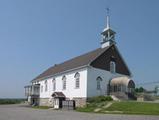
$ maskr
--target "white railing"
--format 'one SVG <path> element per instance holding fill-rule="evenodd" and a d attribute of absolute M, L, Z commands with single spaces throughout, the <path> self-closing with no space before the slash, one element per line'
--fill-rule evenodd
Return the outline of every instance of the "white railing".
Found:
<path fill-rule="evenodd" d="M 40 94 L 40 85 L 38 84 L 34 84 L 36 85 L 29 85 L 24 87 L 25 89 L 25 96 L 38 95 Z"/>

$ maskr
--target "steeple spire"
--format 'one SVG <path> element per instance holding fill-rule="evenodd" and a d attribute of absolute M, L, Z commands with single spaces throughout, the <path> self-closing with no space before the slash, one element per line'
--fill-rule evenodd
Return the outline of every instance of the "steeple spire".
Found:
<path fill-rule="evenodd" d="M 102 35 L 102 39 L 101 44 L 102 44 L 102 48 L 109 46 L 113 44 L 115 44 L 115 33 L 110 27 L 110 19 L 109 21 L 110 17 L 109 12 L 109 8 L 107 8 L 107 14 L 106 21 L 107 19 L 106 23 L 106 27 L 101 34 Z"/>
<path fill-rule="evenodd" d="M 107 18 L 106 21 L 107 19 L 106 23 L 107 22 L 106 26 L 107 24 L 106 28 L 109 29 L 110 28 L 109 17 L 109 8 L 105 9 L 107 10 Z"/>

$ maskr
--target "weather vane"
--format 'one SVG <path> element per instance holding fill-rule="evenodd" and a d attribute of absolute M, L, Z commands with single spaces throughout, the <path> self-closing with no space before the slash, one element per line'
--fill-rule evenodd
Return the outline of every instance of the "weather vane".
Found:
<path fill-rule="evenodd" d="M 107 11 L 107 15 L 109 15 L 110 10 L 107 6 L 106 11 Z"/>

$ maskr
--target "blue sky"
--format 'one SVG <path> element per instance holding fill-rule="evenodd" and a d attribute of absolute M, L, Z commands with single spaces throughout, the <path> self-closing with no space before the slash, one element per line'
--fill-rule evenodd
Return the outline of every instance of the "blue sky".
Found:
<path fill-rule="evenodd" d="M 159 1 L 157 0 L 66 0 L 4 0 L 0 0 L 0 97 L 24 97 L 24 86 L 28 84 L 33 78 L 52 65 L 60 63 L 66 60 L 89 51 L 100 47 L 100 42 L 101 38 L 100 34 L 106 24 L 106 7 L 110 6 L 111 12 L 111 16 L 110 20 L 111 26 L 116 32 L 116 41 L 119 49 L 130 69 L 133 74 L 133 78 L 136 83 L 155 81 L 159 81 L 158 77 L 159 59 L 159 22 L 158 24 L 159 18 Z"/>

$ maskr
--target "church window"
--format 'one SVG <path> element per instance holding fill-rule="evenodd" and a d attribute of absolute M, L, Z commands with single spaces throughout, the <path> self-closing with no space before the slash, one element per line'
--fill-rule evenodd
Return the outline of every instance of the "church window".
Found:
<path fill-rule="evenodd" d="M 101 88 L 101 84 L 102 78 L 101 77 L 97 77 L 96 82 L 97 80 L 97 90 L 100 90 Z"/>
<path fill-rule="evenodd" d="M 74 77 L 75 79 L 75 88 L 79 88 L 80 86 L 80 74 L 77 72 Z"/>
<path fill-rule="evenodd" d="M 54 92 L 56 89 L 56 82 L 55 78 L 53 78 L 52 83 L 53 87 L 52 85 L 53 89 Z"/>
<path fill-rule="evenodd" d="M 62 87 L 64 91 L 66 88 L 66 76 L 63 76 L 62 79 Z"/>
<path fill-rule="evenodd" d="M 45 92 L 47 92 L 48 88 L 48 84 L 46 79 L 45 84 Z"/>
<path fill-rule="evenodd" d="M 114 61 L 111 61 L 110 64 L 110 71 L 111 73 L 115 73 L 116 71 L 116 65 Z"/>

